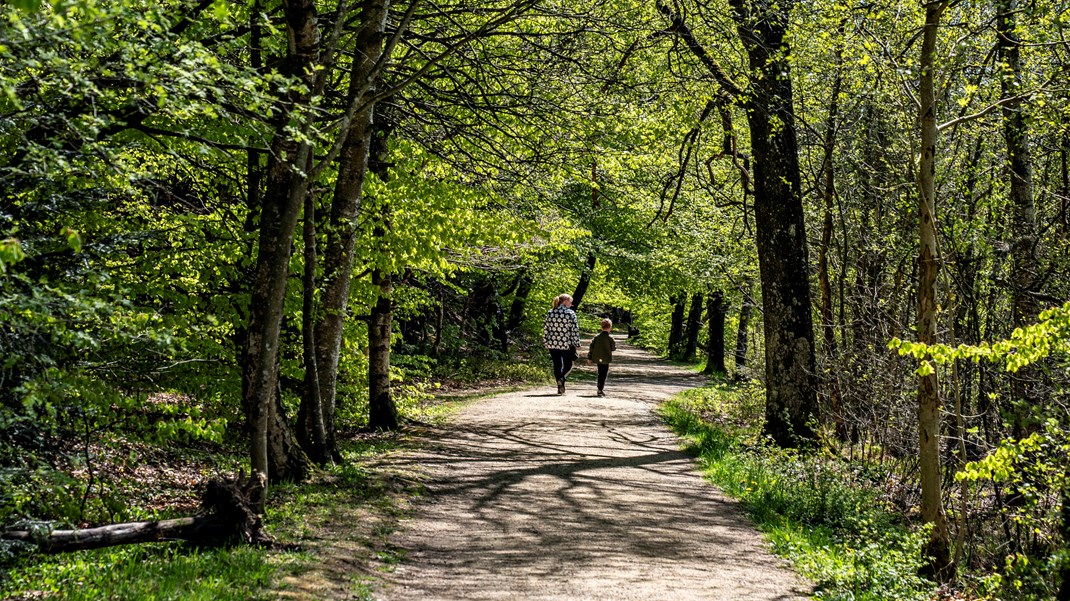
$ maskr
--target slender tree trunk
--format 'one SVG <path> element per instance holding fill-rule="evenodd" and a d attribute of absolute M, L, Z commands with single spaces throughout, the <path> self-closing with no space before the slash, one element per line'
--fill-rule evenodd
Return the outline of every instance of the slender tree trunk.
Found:
<path fill-rule="evenodd" d="M 831 91 L 831 97 L 823 145 L 823 158 L 821 171 L 823 178 L 823 189 L 822 193 L 824 204 L 821 241 L 818 253 L 818 277 L 821 296 L 820 312 L 823 343 L 825 354 L 825 367 L 823 371 L 828 383 L 828 409 L 838 439 L 844 441 L 849 438 L 844 419 L 840 389 L 838 352 L 833 309 L 833 297 L 829 273 L 829 254 L 833 233 L 833 218 L 835 194 L 835 180 L 833 164 L 839 104 L 838 99 L 842 85 L 842 41 L 845 27 L 841 21 L 838 33 L 838 45 L 834 54 L 836 70 Z"/>
<path fill-rule="evenodd" d="M 508 343 L 504 335 L 505 329 L 503 323 L 504 319 L 495 282 L 487 281 L 473 288 L 469 298 L 466 319 L 469 328 L 474 331 L 474 338 L 479 344 L 488 348 L 494 348 L 496 344 L 500 350 Z"/>
<path fill-rule="evenodd" d="M 304 262 L 302 327 L 304 374 L 304 393 L 298 416 L 298 438 L 302 447 L 313 461 L 323 466 L 333 460 L 330 451 L 327 447 L 327 435 L 323 412 L 323 404 L 319 402 L 320 394 L 315 341 L 315 323 L 316 305 L 315 300 L 317 260 L 316 245 L 317 247 L 315 220 L 315 198 L 313 194 L 306 194 L 304 217 Z"/>
<path fill-rule="evenodd" d="M 1060 163 L 1061 185 L 1059 221 L 1061 227 L 1060 234 L 1062 238 L 1066 238 L 1070 233 L 1070 134 L 1064 134 L 1060 148 Z"/>
<path fill-rule="evenodd" d="M 507 325 L 507 331 L 511 334 L 517 332 L 523 323 L 524 310 L 534 281 L 529 271 L 525 269 L 518 276 L 519 279 L 510 308 Z"/>
<path fill-rule="evenodd" d="M 1013 236 L 1011 247 L 1012 261 L 1011 289 L 1013 309 L 1013 327 L 1018 328 L 1035 322 L 1040 310 L 1034 295 L 1038 278 L 1037 252 L 1038 236 L 1032 184 L 1031 153 L 1023 102 L 1018 99 L 1005 104 L 1002 109 L 1004 135 L 1006 140 L 1008 160 L 1009 194 L 1012 207 L 1011 231 Z M 1001 93 L 1005 99 L 1020 94 L 1023 86 L 1022 81 L 1019 41 L 1016 31 L 1017 0 L 997 0 L 997 32 L 999 55 L 1001 59 L 1000 72 Z M 1027 366 L 1011 376 L 1011 382 L 1014 407 L 1012 428 L 1015 438 L 1023 438 L 1029 428 L 1029 408 L 1036 403 L 1036 369 Z"/>
<path fill-rule="evenodd" d="M 296 170 L 306 168 L 311 151 L 307 142 L 297 142 L 288 131 L 290 123 L 280 123 L 272 144 L 267 171 L 267 185 L 262 204 L 258 253 L 250 301 L 250 317 L 243 363 L 243 405 L 249 418 L 251 433 L 250 449 L 252 473 L 268 482 L 269 464 L 287 465 L 287 458 L 269 459 L 269 451 L 280 447 L 269 442 L 270 430 L 279 423 L 286 424 L 285 415 L 276 415 L 279 340 L 292 244 L 297 221 L 308 187 L 307 180 Z M 295 0 L 285 5 L 285 22 L 291 43 L 285 73 L 301 78 L 311 91 L 318 57 L 319 34 L 315 4 L 308 0 Z M 309 103 L 308 94 L 295 91 L 289 100 L 293 107 Z M 266 484 L 255 503 L 262 508 L 267 492 Z M 305 474 L 276 474 L 283 479 L 298 479 Z"/>
<path fill-rule="evenodd" d="M 810 425 L 818 407 L 808 261 L 788 51 L 784 40 L 793 0 L 774 3 L 746 0 L 730 0 L 739 33 L 749 58 L 750 72 L 747 113 L 751 136 L 757 250 L 761 278 L 765 342 L 766 405 L 765 431 L 781 446 L 792 447 L 809 444 L 815 437 Z"/>
<path fill-rule="evenodd" d="M 684 329 L 684 301 L 687 295 L 682 295 L 670 298 L 670 301 L 673 305 L 673 310 L 671 318 L 671 324 L 668 345 L 668 355 L 673 358 L 679 357 L 681 353 L 681 345 Z"/>
<path fill-rule="evenodd" d="M 399 425 L 396 407 L 393 401 L 390 380 L 390 343 L 392 320 L 392 299 L 393 285 L 391 276 L 376 270 L 372 276 L 373 284 L 379 288 L 379 294 L 376 302 L 372 309 L 369 329 L 369 428 L 373 430 L 396 430 Z"/>
<path fill-rule="evenodd" d="M 367 85 L 374 76 L 374 66 L 382 56 L 384 35 L 390 4 L 389 0 L 366 0 L 361 3 L 359 11 L 361 22 L 356 38 L 353 64 L 351 68 L 349 100 L 362 107 L 354 116 L 349 125 L 338 161 L 339 167 L 327 229 L 327 242 L 323 258 L 324 278 L 321 305 L 315 330 L 316 346 L 316 362 L 319 378 L 319 398 L 307 400 L 320 404 L 326 433 L 325 454 L 336 454 L 335 419 L 338 367 L 345 321 L 347 315 L 351 277 L 353 269 L 357 222 L 362 199 L 363 182 L 367 173 L 373 132 L 374 105 L 360 102 L 355 96 L 368 96 L 375 92 L 374 86 Z"/>
<path fill-rule="evenodd" d="M 692 296 L 687 318 L 686 333 L 686 344 L 682 358 L 686 361 L 691 361 L 696 355 L 698 340 L 702 323 L 703 301 L 703 295 L 695 292 Z"/>
<path fill-rule="evenodd" d="M 920 342 L 931 345 L 937 342 L 937 318 L 936 285 L 939 268 L 935 207 L 935 159 L 937 132 L 935 97 L 935 57 L 938 26 L 947 2 L 940 1 L 927 4 L 920 61 L 919 116 L 921 143 L 918 175 L 919 195 L 919 246 L 918 337 Z M 954 574 L 954 567 L 951 561 L 949 532 L 943 504 L 940 449 L 940 391 L 936 372 L 926 360 L 920 373 L 918 402 L 919 444 L 919 468 L 922 494 L 921 511 L 923 520 L 933 526 L 925 552 L 932 575 L 942 582 L 948 581 Z"/>
<path fill-rule="evenodd" d="M 751 285 L 749 281 L 742 286 L 741 294 L 741 304 L 737 327 L 736 344 L 734 355 L 734 362 L 737 375 L 745 367 L 748 347 L 748 338 L 749 324 L 754 305 L 751 296 Z"/>
<path fill-rule="evenodd" d="M 1061 508 L 1059 530 L 1065 545 L 1070 539 L 1070 467 L 1064 471 L 1064 482 L 1061 494 L 1062 507 Z M 1060 568 L 1060 587 L 1058 593 L 1057 601 L 1070 601 L 1070 562 L 1064 560 Z"/>
<path fill-rule="evenodd" d="M 443 285 L 439 285 L 439 297 L 435 307 L 434 339 L 431 352 L 433 357 L 438 357 L 440 353 L 445 312 L 445 301 L 446 287 Z"/>
<path fill-rule="evenodd" d="M 581 270 L 580 277 L 575 290 L 572 296 L 572 310 L 577 312 L 591 282 L 596 264 L 597 258 L 593 251 L 589 250 L 584 264 Z M 592 210 L 597 211 L 600 207 L 599 193 L 597 171 L 597 161 L 592 158 L 591 167 L 591 184 Z"/>
<path fill-rule="evenodd" d="M 709 375 L 714 374 L 726 374 L 724 337 L 725 331 L 725 321 L 727 310 L 722 291 L 716 290 L 707 295 L 708 342 L 707 353 L 707 363 L 702 373 Z"/>
<path fill-rule="evenodd" d="M 581 271 L 580 277 L 573 295 L 572 310 L 577 311 L 585 295 L 590 283 L 596 264 L 596 257 L 593 251 L 589 251 Z"/>

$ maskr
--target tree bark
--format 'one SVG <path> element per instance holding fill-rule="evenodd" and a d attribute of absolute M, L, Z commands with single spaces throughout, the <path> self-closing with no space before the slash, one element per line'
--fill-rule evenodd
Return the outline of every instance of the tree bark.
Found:
<path fill-rule="evenodd" d="M 233 541 L 241 541 L 248 544 L 270 545 L 275 543 L 262 529 L 262 523 L 253 506 L 265 483 L 255 477 L 245 481 L 238 480 L 232 481 L 214 480 L 208 483 L 202 498 L 203 515 L 172 519 L 114 524 L 93 528 L 70 530 L 54 530 L 46 534 L 29 531 L 6 531 L 0 538 L 36 544 L 39 551 L 47 553 L 57 553 L 139 543 L 181 540 L 197 544 L 220 544 Z"/>
<path fill-rule="evenodd" d="M 379 288 L 379 294 L 376 302 L 372 309 L 369 330 L 369 428 L 373 430 L 394 430 L 398 428 L 399 422 L 390 384 L 390 343 L 392 320 L 392 298 L 393 286 L 391 276 L 376 270 L 372 276 L 373 284 Z"/>
<path fill-rule="evenodd" d="M 1070 134 L 1063 134 L 1062 141 L 1059 152 L 1060 156 L 1060 170 L 1061 180 L 1060 207 L 1058 221 L 1060 225 L 1060 234 L 1061 238 L 1066 238 L 1070 233 Z"/>
<path fill-rule="evenodd" d="M 351 68 L 348 100 L 362 107 L 354 116 L 344 134 L 345 138 L 338 160 L 338 171 L 327 229 L 327 242 L 323 257 L 324 279 L 320 310 L 315 328 L 316 358 L 319 380 L 319 399 L 308 397 L 306 403 L 318 403 L 321 407 L 326 434 L 324 454 L 336 454 L 335 419 L 338 367 L 345 321 L 348 308 L 350 285 L 353 268 L 358 216 L 362 200 L 363 184 L 368 168 L 373 132 L 374 104 L 364 104 L 358 96 L 368 97 L 376 91 L 369 80 L 374 76 L 374 67 L 383 54 L 383 42 L 390 2 L 386 0 L 365 0 L 358 9 L 361 21 L 354 46 L 354 60 Z"/>
<path fill-rule="evenodd" d="M 920 59 L 919 118 L 921 145 L 918 175 L 919 197 L 919 244 L 918 341 L 930 345 L 937 343 L 937 319 L 936 284 L 939 268 L 935 207 L 935 157 L 937 133 L 935 97 L 935 57 L 938 26 L 947 2 L 940 1 L 927 4 Z M 919 445 L 919 467 L 921 486 L 921 511 L 923 520 L 933 526 L 925 551 L 930 573 L 941 582 L 947 582 L 954 574 L 947 521 L 943 505 L 940 447 L 940 391 L 936 372 L 926 360 L 920 373 L 918 401 Z"/>
<path fill-rule="evenodd" d="M 1059 530 L 1063 541 L 1070 541 L 1070 468 L 1064 471 L 1064 482 L 1061 494 L 1062 507 L 1060 513 L 1060 519 Z M 1057 601 L 1070 601 L 1070 563 L 1064 560 L 1060 568 L 1060 586 L 1058 592 Z"/>
<path fill-rule="evenodd" d="M 1002 112 L 1008 159 L 1009 195 L 1012 207 L 1011 231 L 1013 238 L 1011 243 L 1012 265 L 1011 288 L 1013 311 L 1013 328 L 1023 327 L 1036 321 L 1040 309 L 1035 297 L 1039 272 L 1037 257 L 1038 236 L 1035 205 L 1032 187 L 1031 151 L 1022 100 L 1013 100 L 1003 105 Z M 1022 81 L 1019 41 L 1016 31 L 1017 0 L 998 0 L 996 21 L 999 55 L 1001 59 L 1000 72 L 1001 93 L 1004 98 L 1013 98 L 1021 93 Z M 1018 439 L 1024 438 L 1029 428 L 1029 407 L 1035 404 L 1037 394 L 1035 382 L 1037 370 L 1027 366 L 1011 376 L 1013 410 L 1012 415 L 1012 435 Z"/>
<path fill-rule="evenodd" d="M 750 85 L 747 91 L 747 112 L 754 166 L 754 204 L 757 246 L 762 290 L 765 343 L 766 409 L 764 430 L 781 447 L 795 447 L 810 444 L 815 437 L 810 425 L 818 407 L 808 261 L 788 51 L 784 40 L 793 0 L 774 3 L 745 0 L 730 0 L 739 33 L 748 55 L 750 67 Z"/>
<path fill-rule="evenodd" d="M 528 297 L 535 280 L 526 269 L 518 275 L 519 280 L 510 307 L 507 324 L 507 332 L 511 335 L 519 330 L 523 323 L 524 312 Z"/>
<path fill-rule="evenodd" d="M 703 295 L 700 293 L 694 293 L 691 298 L 691 302 L 688 312 L 686 328 L 686 344 L 681 358 L 686 361 L 690 361 L 695 358 L 698 343 L 698 339 L 702 323 L 703 301 Z"/>
<path fill-rule="evenodd" d="M 707 350 L 707 363 L 702 373 L 709 375 L 714 374 L 726 374 L 724 337 L 725 329 L 725 320 L 728 306 L 724 303 L 723 292 L 717 289 L 707 296 L 708 341 Z"/>
<path fill-rule="evenodd" d="M 671 318 L 671 324 L 667 349 L 669 357 L 676 358 L 680 356 L 681 352 L 681 345 L 684 329 L 684 302 L 686 295 L 671 297 L 670 301 L 673 305 L 673 310 Z"/>
<path fill-rule="evenodd" d="M 823 178 L 823 206 L 822 235 L 818 253 L 818 277 L 821 296 L 820 311 L 825 359 L 824 373 L 828 383 L 828 409 L 838 440 L 845 441 L 848 437 L 843 414 L 839 376 L 838 353 L 828 259 L 833 233 L 833 214 L 835 194 L 835 177 L 833 165 L 839 104 L 838 99 L 842 85 L 842 46 L 837 46 L 834 56 L 836 69 L 832 87 L 830 104 L 823 143 L 823 157 L 821 171 Z M 844 29 L 842 21 L 838 33 L 838 44 L 842 44 Z"/>
<path fill-rule="evenodd" d="M 737 327 L 736 345 L 734 353 L 734 359 L 735 369 L 737 373 L 745 367 L 748 345 L 747 335 L 748 335 L 750 317 L 754 306 L 751 296 L 751 285 L 749 281 L 742 287 L 741 294 L 742 298 Z"/>
<path fill-rule="evenodd" d="M 311 460 L 320 465 L 327 464 L 333 459 L 327 445 L 327 435 L 323 412 L 323 404 L 319 402 L 320 393 L 315 340 L 315 323 L 316 305 L 315 301 L 317 256 L 316 250 L 315 197 L 307 193 L 304 212 L 304 266 L 302 326 L 304 374 L 304 391 L 298 417 L 298 439 L 302 447 L 308 454 Z"/>
<path fill-rule="evenodd" d="M 572 310 L 577 311 L 588 289 L 596 264 L 597 259 L 593 251 L 589 251 L 587 255 L 586 260 L 582 268 L 579 280 L 573 294 Z"/>
<path fill-rule="evenodd" d="M 280 425 L 289 429 L 284 415 L 276 415 L 279 341 L 292 245 L 296 224 L 308 187 L 308 182 L 299 170 L 306 170 L 311 152 L 308 142 L 298 142 L 289 132 L 291 113 L 284 113 L 278 124 L 269 155 L 266 190 L 262 200 L 259 243 L 250 302 L 250 317 L 243 360 L 243 404 L 251 430 L 250 451 L 252 472 L 268 481 L 269 465 L 286 466 L 290 458 L 269 456 L 269 452 L 283 448 L 268 441 L 281 433 L 270 431 Z M 285 21 L 291 44 L 284 72 L 303 80 L 307 90 L 312 90 L 318 56 L 319 35 L 315 5 L 309 0 L 293 0 L 285 5 Z M 295 87 L 288 100 L 290 106 L 299 107 L 308 104 L 310 94 Z M 272 475 L 284 479 L 301 479 L 305 473 L 281 473 Z M 262 507 L 268 489 L 265 485 L 257 505 Z"/>

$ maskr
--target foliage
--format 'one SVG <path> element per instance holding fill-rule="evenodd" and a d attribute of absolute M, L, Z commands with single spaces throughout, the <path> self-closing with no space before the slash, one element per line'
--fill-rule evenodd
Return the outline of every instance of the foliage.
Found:
<path fill-rule="evenodd" d="M 1007 372 L 1015 372 L 1024 367 L 1044 359 L 1054 354 L 1070 355 L 1070 301 L 1062 306 L 1049 309 L 1040 313 L 1037 323 L 1015 329 L 1007 339 L 991 343 L 983 341 L 977 344 L 961 344 L 953 348 L 944 344 L 928 345 L 893 338 L 889 343 L 889 348 L 897 349 L 900 355 L 909 355 L 922 361 L 919 372 L 932 373 L 933 368 L 929 361 L 945 365 L 959 359 L 969 359 L 975 362 L 983 360 L 1003 363 Z"/>

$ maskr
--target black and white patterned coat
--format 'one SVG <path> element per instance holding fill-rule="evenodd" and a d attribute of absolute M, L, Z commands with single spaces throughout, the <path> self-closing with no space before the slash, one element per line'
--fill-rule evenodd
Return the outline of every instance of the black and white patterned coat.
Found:
<path fill-rule="evenodd" d="M 581 344 L 577 318 L 574 311 L 563 304 L 547 312 L 544 322 L 543 333 L 543 339 L 544 347 L 548 349 L 566 350 L 574 346 L 577 347 Z"/>

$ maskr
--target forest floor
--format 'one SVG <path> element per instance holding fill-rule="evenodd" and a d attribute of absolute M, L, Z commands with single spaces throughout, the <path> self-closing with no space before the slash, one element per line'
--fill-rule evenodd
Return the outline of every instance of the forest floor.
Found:
<path fill-rule="evenodd" d="M 596 397 L 591 367 L 577 366 L 563 397 L 551 387 L 507 393 L 471 402 L 443 426 L 425 426 L 415 433 L 408 451 L 387 456 L 381 468 L 419 474 L 427 489 L 388 539 L 390 565 L 373 580 L 371 596 L 378 599 L 588 599 L 664 599 L 785 600 L 805 598 L 812 588 L 772 555 L 739 506 L 703 480 L 693 459 L 680 450 L 680 442 L 653 412 L 659 402 L 682 390 L 703 384 L 700 375 L 664 363 L 619 339 L 604 398 Z"/>

